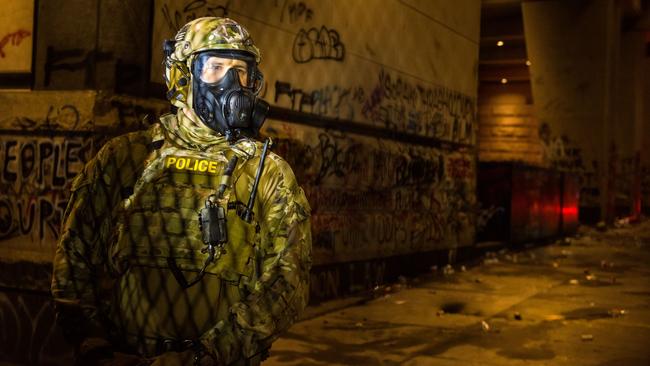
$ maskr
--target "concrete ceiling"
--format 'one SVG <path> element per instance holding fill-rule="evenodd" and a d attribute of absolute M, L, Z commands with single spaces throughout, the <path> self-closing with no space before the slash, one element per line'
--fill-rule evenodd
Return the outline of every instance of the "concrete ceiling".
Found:
<path fill-rule="evenodd" d="M 524 33 L 523 18 L 521 8 L 522 0 L 483 0 L 481 11 L 481 27 L 479 65 L 479 81 L 485 83 L 500 83 L 504 77 L 510 82 L 529 82 L 530 77 L 526 63 L 527 57 Z M 503 42 L 502 46 L 497 45 L 499 41 Z"/>

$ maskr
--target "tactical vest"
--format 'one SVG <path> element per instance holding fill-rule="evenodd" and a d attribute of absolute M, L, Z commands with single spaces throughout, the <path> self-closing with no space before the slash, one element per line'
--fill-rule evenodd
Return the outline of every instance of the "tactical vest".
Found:
<path fill-rule="evenodd" d="M 249 197 L 254 177 L 252 173 L 259 162 L 259 152 L 249 159 L 240 159 L 233 173 L 230 185 L 219 202 L 226 210 L 228 240 L 216 259 L 205 267 L 205 274 L 197 284 L 184 289 L 170 267 L 170 258 L 185 278 L 192 279 L 202 270 L 208 256 L 199 225 L 199 213 L 210 195 L 214 195 L 221 180 L 226 165 L 234 153 L 230 148 L 213 154 L 179 148 L 166 142 L 161 148 L 153 152 L 145 162 L 141 175 L 134 187 L 131 195 L 123 200 L 114 211 L 115 235 L 108 252 L 110 269 L 117 279 L 113 293 L 115 297 L 110 315 L 112 322 L 118 326 L 118 334 L 125 334 L 127 343 L 144 354 L 152 352 L 141 343 L 148 339 L 165 338 L 180 340 L 199 338 L 202 334 L 228 317 L 230 307 L 245 295 L 245 284 L 251 283 L 256 275 L 256 243 L 259 243 L 257 222 L 247 223 L 238 216 L 237 211 Z M 260 211 L 258 203 L 255 210 Z"/>

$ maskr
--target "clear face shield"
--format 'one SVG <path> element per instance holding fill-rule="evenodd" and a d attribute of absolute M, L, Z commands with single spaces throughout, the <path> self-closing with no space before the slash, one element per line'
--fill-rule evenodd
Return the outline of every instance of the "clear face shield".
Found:
<path fill-rule="evenodd" d="M 194 76 L 199 78 L 203 83 L 210 84 L 217 84 L 224 79 L 231 69 L 237 73 L 237 78 L 241 87 L 250 89 L 255 95 L 259 92 L 263 84 L 263 78 L 261 74 L 257 69 L 254 58 L 246 53 L 236 53 L 233 51 L 210 51 L 201 53 L 197 56 L 194 62 Z"/>

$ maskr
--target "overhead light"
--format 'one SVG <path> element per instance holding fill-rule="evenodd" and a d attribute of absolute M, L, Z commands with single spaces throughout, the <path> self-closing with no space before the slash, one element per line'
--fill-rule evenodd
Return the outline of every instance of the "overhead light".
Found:
<path fill-rule="evenodd" d="M 497 46 L 500 47 L 504 45 L 504 42 L 500 40 L 498 41 L 497 42 Z"/>
<path fill-rule="evenodd" d="M 530 66 L 533 64 L 529 61 L 531 60 L 526 60 L 526 66 Z"/>
<path fill-rule="evenodd" d="M 502 78 L 501 81 L 502 84 L 504 84 L 508 83 L 508 79 L 504 78 Z"/>

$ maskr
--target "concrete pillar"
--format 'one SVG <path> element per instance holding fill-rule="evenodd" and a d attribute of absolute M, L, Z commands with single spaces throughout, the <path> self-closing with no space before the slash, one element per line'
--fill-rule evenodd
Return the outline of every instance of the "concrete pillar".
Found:
<path fill-rule="evenodd" d="M 527 51 L 531 62 L 531 84 L 534 103 L 540 125 L 547 125 L 550 138 L 559 146 L 553 159 L 561 170 L 573 172 L 580 176 L 581 192 L 580 206 L 583 213 L 592 212 L 593 220 L 606 218 L 611 221 L 614 216 L 615 179 L 617 152 L 612 132 L 616 119 L 616 87 L 620 17 L 617 3 L 612 0 L 596 0 L 592 1 L 546 1 L 526 2 L 522 4 Z"/>
<path fill-rule="evenodd" d="M 612 138 L 620 156 L 618 178 L 616 182 L 616 190 L 619 197 L 626 201 L 617 200 L 616 205 L 619 211 L 626 205 L 632 216 L 637 217 L 640 213 L 641 207 L 641 153 L 643 149 L 643 115 L 645 38 L 643 32 L 630 30 L 622 33 L 620 47 L 619 70 L 616 98 L 617 107 L 616 124 L 612 129 Z"/>
<path fill-rule="evenodd" d="M 639 74 L 635 81 L 642 83 L 639 100 L 637 104 L 638 112 L 640 116 L 636 121 L 635 143 L 638 148 L 638 162 L 640 174 L 635 185 L 640 197 L 640 208 L 641 213 L 647 216 L 650 216 L 650 107 L 647 107 L 650 102 L 650 8 L 646 7 L 629 27 L 630 30 L 638 33 L 639 42 L 643 42 L 643 44 L 638 46 L 642 47 L 641 54 Z"/>

